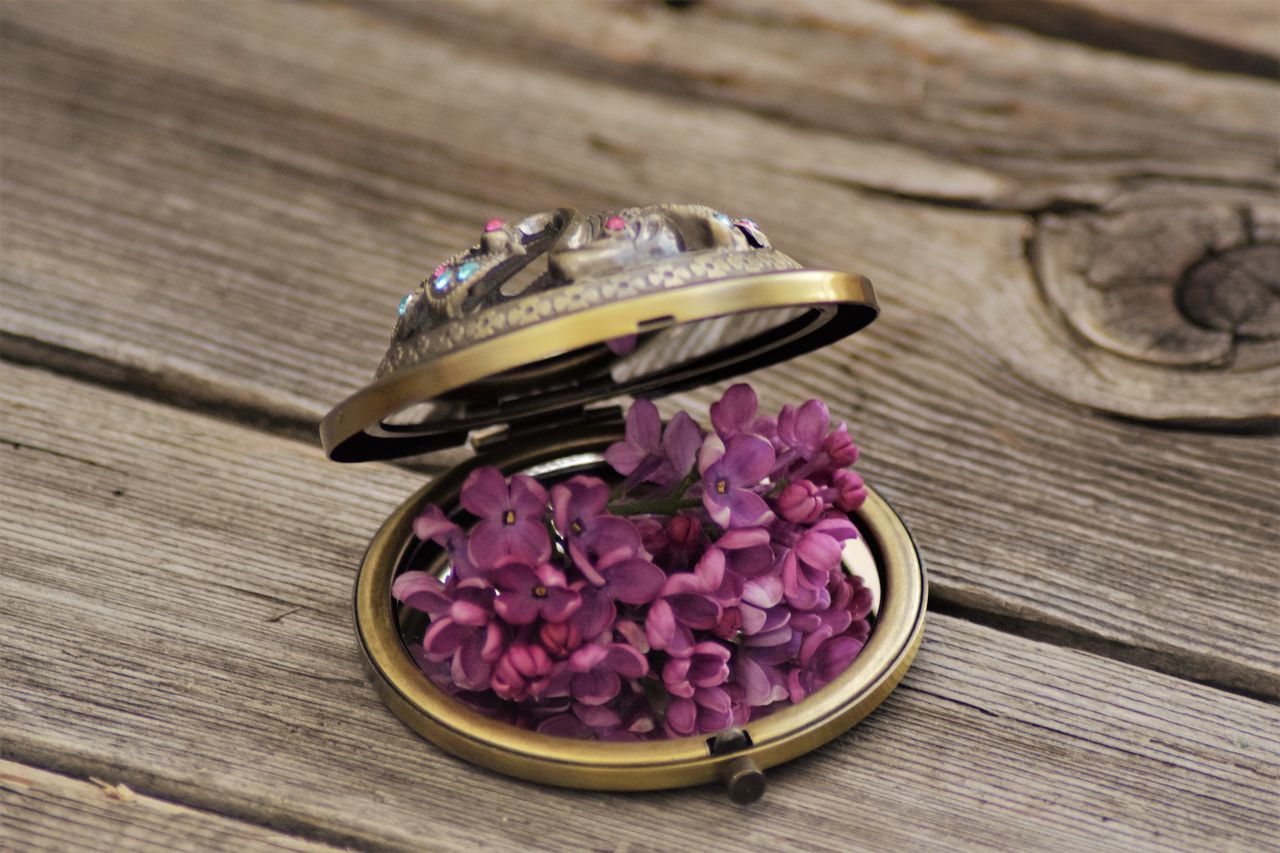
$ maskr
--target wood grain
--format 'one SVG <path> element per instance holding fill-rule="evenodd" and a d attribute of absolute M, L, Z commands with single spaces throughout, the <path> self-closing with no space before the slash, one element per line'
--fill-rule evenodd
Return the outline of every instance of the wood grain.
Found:
<path fill-rule="evenodd" d="M 1100 203 L 1133 178 L 1155 176 L 1275 186 L 1275 118 L 1280 107 L 1272 75 L 1265 80 L 1211 74 L 976 23 L 951 11 L 926 6 L 907 8 L 876 2 L 713 0 L 673 13 L 656 4 L 578 4 L 571 0 L 522 5 L 490 0 L 461 4 L 426 4 L 393 1 L 360 7 L 369 13 L 486 46 L 534 65 L 562 68 L 627 85 L 735 105 L 802 127 L 838 133 L 843 139 L 885 139 L 1017 179 L 984 201 L 991 205 L 1039 208 L 1051 205 Z"/>
<path fill-rule="evenodd" d="M 266 851 L 321 851 L 335 849 L 240 821 L 137 794 L 126 787 L 104 781 L 73 779 L 10 761 L 0 759 L 0 846 L 9 851 L 153 851 L 157 852 L 209 850 Z"/>
<path fill-rule="evenodd" d="M 888 490 L 921 539 L 942 605 L 1175 673 L 1269 696 L 1280 695 L 1280 647 L 1270 606 L 1280 592 L 1264 556 L 1276 550 L 1276 440 L 1153 429 L 1092 415 L 1058 397 L 1153 420 L 1251 424 L 1277 407 L 1273 369 L 1178 371 L 1090 345 L 1044 300 L 1024 254 L 1033 223 L 1020 214 L 946 208 L 811 175 L 813 163 L 882 162 L 883 144 L 818 134 L 744 112 L 496 59 L 493 46 L 461 46 L 361 9 L 281 5 L 81 4 L 72 13 L 42 5 L 6 5 L 3 141 L 5 327 L 9 353 L 166 399 L 301 430 L 366 379 L 378 360 L 395 301 L 439 257 L 470 241 L 484 218 L 573 201 L 586 209 L 648 198 L 699 198 L 729 210 L 755 212 L 777 243 L 814 266 L 857 267 L 878 282 L 886 313 L 870 331 L 806 361 L 755 377 L 772 406 L 806 393 L 827 397 L 868 448 L 868 474 Z M 934 174 L 947 192 L 970 193 L 998 175 L 899 145 L 904 174 Z M 1142 71 L 1246 108 L 1259 93 L 1171 68 Z M 1074 69 L 1083 56 L 1058 45 L 1049 58 Z"/>
<path fill-rule="evenodd" d="M 1275 368 L 1280 362 L 1280 243 L 1258 225 L 1280 219 L 1280 205 L 1272 195 L 1216 192 L 1207 197 L 1166 190 L 1130 194 L 1096 213 L 1043 216 L 1031 249 L 1047 298 L 1081 337 L 1098 347 L 1130 359 L 1182 369 L 1204 369 L 1216 376 L 1231 374 L 1254 381 L 1280 401 Z"/>
<path fill-rule="evenodd" d="M 1068 649 L 1057 648 L 944 616 L 933 617 L 917 664 L 902 687 L 866 722 L 818 753 L 771 773 L 771 790 L 756 808 L 738 811 L 713 789 L 626 796 L 569 792 L 518 783 L 463 765 L 417 740 L 382 707 L 362 675 L 349 621 L 351 574 L 368 536 L 384 514 L 418 482 L 413 474 L 388 466 L 334 467 L 307 446 L 28 369 L 0 367 L 1 535 L 8 565 L 1 581 L 0 627 L 11 649 L 0 662 L 0 740 L 16 759 L 123 782 L 138 792 L 351 845 L 455 849 L 661 849 L 676 843 L 696 849 L 881 849 L 904 846 L 1055 848 L 1089 846 L 1201 849 L 1264 845 L 1277 832 L 1280 708 Z"/>
<path fill-rule="evenodd" d="M 1179 62 L 1211 70 L 1257 75 L 1273 79 L 1280 75 L 1280 10 L 1271 0 L 1214 0 L 1210 2 L 1191 2 L 1184 0 L 1037 0 L 1033 2 L 1005 2 L 1001 0 L 935 0 L 981 20 L 1011 24 L 1057 38 L 1068 39 L 1104 49 Z"/>

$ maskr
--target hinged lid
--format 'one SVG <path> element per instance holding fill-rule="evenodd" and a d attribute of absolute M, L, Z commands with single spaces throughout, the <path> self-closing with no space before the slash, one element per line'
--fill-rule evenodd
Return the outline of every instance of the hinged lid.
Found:
<path fill-rule="evenodd" d="M 877 304 L 869 282 L 856 274 L 806 269 L 774 248 L 754 223 L 697 205 L 657 205 L 588 216 L 567 208 L 533 215 L 513 223 L 489 222 L 479 244 L 451 258 L 402 301 L 391 345 L 372 383 L 335 407 L 320 425 L 325 452 L 336 461 L 357 461 L 405 456 L 463 443 L 470 431 L 494 425 L 574 418 L 590 402 L 626 394 L 655 396 L 733 376 L 814 350 L 864 327 L 876 317 Z"/>

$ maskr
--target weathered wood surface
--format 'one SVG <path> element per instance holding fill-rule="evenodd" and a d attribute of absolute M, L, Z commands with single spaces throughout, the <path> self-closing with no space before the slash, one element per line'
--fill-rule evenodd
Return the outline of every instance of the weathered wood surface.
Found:
<path fill-rule="evenodd" d="M 768 797 L 750 810 L 734 811 L 713 788 L 620 797 L 545 789 L 499 777 L 451 759 L 413 736 L 383 707 L 361 672 L 347 607 L 352 571 L 372 527 L 419 479 L 396 467 L 333 467 L 306 445 L 28 369 L 1 367 L 0 372 L 0 523 L 9 563 L 0 597 L 0 630 L 9 648 L 0 665 L 0 737 L 14 759 L 124 782 L 136 792 L 346 845 L 460 849 L 890 849 L 902 846 L 1200 848 L 1265 845 L 1279 830 L 1280 708 L 1074 650 L 1054 647 L 945 616 L 933 616 L 917 666 L 880 711 L 829 747 L 774 773 Z"/>
<path fill-rule="evenodd" d="M 10 761 L 0 760 L 0 847 L 7 850 L 46 850 L 55 853 L 70 851 L 136 850 L 162 852 L 218 849 L 241 851 L 324 851 L 334 848 L 219 815 L 139 795 L 127 787 L 101 780 L 78 780 Z"/>
<path fill-rule="evenodd" d="M 1011 24 L 1043 34 L 1131 54 L 1174 61 L 1210 70 L 1258 75 L 1272 79 L 1280 75 L 1280 26 L 1272 0 L 1210 0 L 1204 3 L 1181 0 L 1040 0 L 1033 2 L 1008 2 L 1004 0 L 938 0 L 980 20 Z"/>
<path fill-rule="evenodd" d="M 1207 233 L 1275 244 L 1259 185 L 1275 181 L 1258 120 L 1275 104 L 1275 85 L 1091 52 L 1081 47 L 959 27 L 953 14 L 858 4 L 814 35 L 813 61 L 780 68 L 813 27 L 757 27 L 758 13 L 671 12 L 590 4 L 557 18 L 554 5 L 525 4 L 485 18 L 473 4 L 330 7 L 278 4 L 79 3 L 6 5 L 4 142 L 6 345 L 11 356 L 309 435 L 315 418 L 366 379 L 379 356 L 397 297 L 441 256 L 470 241 L 485 218 L 572 202 L 590 208 L 648 198 L 695 198 L 761 219 L 777 243 L 811 264 L 861 269 L 880 285 L 886 313 L 871 330 L 800 364 L 767 370 L 757 380 L 774 406 L 802 391 L 830 398 L 868 447 L 868 468 L 920 534 L 940 605 L 1176 673 L 1264 695 L 1280 696 L 1280 644 L 1270 606 L 1280 592 L 1268 555 L 1277 549 L 1276 440 L 1149 427 L 1092 415 L 1077 402 L 1143 419 L 1264 427 L 1280 405 L 1268 340 L 1243 342 L 1233 322 L 1269 323 L 1265 298 L 1220 329 L 1200 328 L 1170 306 Z M 975 119 L 998 96 L 1018 105 L 991 117 L 984 132 L 1023 153 L 997 156 L 978 144 L 927 140 L 917 131 L 941 110 Z M 727 63 L 752 26 L 780 76 L 767 82 L 753 66 L 737 87 L 681 63 Z M 940 74 L 922 101 L 854 91 L 859 78 L 889 83 L 891 66 Z M 1137 199 L 1165 199 L 1151 224 L 1180 240 L 1174 264 L 1131 213 Z M 801 108 L 800 87 L 821 99 L 829 127 L 799 127 L 772 114 Z M 1148 151 L 1168 174 L 1157 185 L 1137 155 L 1087 153 L 1109 134 L 1127 134 L 1122 151 Z M 1047 127 L 1073 108 L 1082 127 L 1033 139 L 1018 115 Z M 1074 251 L 1096 259 L 1108 289 L 1094 291 L 1070 264 Z M 1102 208 L 1027 216 L 1018 207 L 1080 204 L 1083 185 Z M 822 57 L 849 56 L 850 71 L 824 84 Z M 549 57 L 512 41 L 520 31 L 539 44 L 573 42 Z M 1107 89 L 1102 112 L 1079 107 L 1085 86 Z M 1226 212 L 1256 206 L 1249 235 Z M 1211 226 L 1176 228 L 1186 204 Z M 945 85 L 972 62 L 979 82 Z M 1251 353 L 1243 365 L 1222 365 L 1236 348 Z M 1045 103 L 1034 88 L 1053 85 L 1059 99 Z M 661 71 L 670 86 L 642 86 Z"/>
<path fill-rule="evenodd" d="M 44 775 L 0 820 L 21 847 L 93 846 L 96 832 L 124 847 L 326 843 L 367 847 L 707 847 L 1263 847 L 1277 836 L 1280 454 L 1280 208 L 1276 201 L 1280 9 L 1253 0 L 1207 3 L 1071 0 L 1030 3 L 701 2 L 677 11 L 652 2 L 415 3 L 7 2 L 0 16 L 0 355 L 73 375 L 88 385 L 9 366 L 0 375 L 0 550 L 0 750 L 23 765 L 126 783 L 141 794 L 127 818 L 83 783 Z M 811 265 L 858 269 L 877 282 L 886 312 L 870 330 L 827 351 L 753 377 L 770 406 L 810 393 L 827 397 L 868 449 L 864 468 L 913 525 L 930 569 L 935 613 L 917 667 L 881 711 L 833 746 L 780 772 L 760 808 L 730 814 L 717 791 L 620 797 L 540 790 L 466 767 L 410 736 L 380 705 L 358 669 L 348 610 L 350 575 L 370 532 L 420 477 L 399 467 L 332 467 L 314 447 L 314 420 L 372 373 L 400 295 L 490 218 L 567 204 L 587 209 L 655 200 L 696 200 L 759 219 L 778 245 Z M 714 388 L 671 401 L 702 408 Z"/>

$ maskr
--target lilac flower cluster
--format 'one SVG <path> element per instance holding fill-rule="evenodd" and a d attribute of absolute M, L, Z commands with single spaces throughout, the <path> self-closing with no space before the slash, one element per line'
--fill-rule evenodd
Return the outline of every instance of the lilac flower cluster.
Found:
<path fill-rule="evenodd" d="M 485 713 L 546 734 L 620 741 L 714 733 L 798 702 L 829 682 L 851 663 L 868 638 L 871 592 L 841 570 L 842 543 L 858 535 L 848 516 L 867 496 L 862 479 L 850 470 L 859 454 L 843 423 L 832 427 L 826 405 L 816 400 L 761 418 L 754 390 L 740 383 L 710 408 L 710 434 L 682 411 L 664 425 L 654 404 L 638 399 L 627 413 L 625 437 L 604 454 L 621 479 L 613 488 L 597 477 L 575 476 L 548 489 L 532 478 L 482 467 L 472 472 L 461 489 L 460 506 L 475 519 L 468 531 L 432 505 L 415 520 L 414 534 L 447 550 L 451 569 L 444 582 L 424 571 L 405 571 L 392 586 L 395 599 L 431 617 L 428 629 L 412 651 L 434 682 Z"/>

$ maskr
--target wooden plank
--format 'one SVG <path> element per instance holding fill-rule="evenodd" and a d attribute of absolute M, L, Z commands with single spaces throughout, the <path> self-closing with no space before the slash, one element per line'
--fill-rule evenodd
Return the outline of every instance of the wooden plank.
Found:
<path fill-rule="evenodd" d="M 332 466 L 304 445 L 31 370 L 0 367 L 1 535 L 6 556 L 0 623 L 11 649 L 0 662 L 0 739 L 16 759 L 124 782 L 140 793 L 355 844 L 452 849 L 646 849 L 679 843 L 694 849 L 880 849 L 911 846 L 1055 848 L 1089 846 L 1204 849 L 1263 845 L 1277 833 L 1280 708 L 1073 650 L 1046 645 L 948 617 L 933 616 L 917 663 L 904 684 L 867 722 L 818 753 L 771 773 L 771 790 L 756 808 L 737 812 L 712 788 L 628 796 L 564 791 L 515 782 L 458 762 L 417 740 L 383 708 L 364 679 L 353 640 L 349 608 L 351 573 L 373 528 L 419 478 L 392 466 Z"/>
<path fill-rule="evenodd" d="M 154 851 L 158 853 L 220 849 L 242 851 L 318 851 L 335 849 L 251 824 L 134 793 L 129 787 L 98 780 L 74 779 L 7 760 L 0 760 L 0 845 L 10 851 Z"/>
<path fill-rule="evenodd" d="M 542 66 L 564 68 L 630 86 L 693 95 L 717 103 L 731 103 L 780 119 L 858 139 L 885 139 L 1017 178 L 1017 187 L 993 204 L 1021 206 L 1099 202 L 1135 176 L 1153 176 L 1274 185 L 1275 118 L 1278 109 L 1273 74 L 1262 80 L 1227 77 L 1040 37 L 1007 28 L 982 26 L 949 10 L 868 2 L 710 0 L 675 12 L 658 4 L 579 4 L 572 0 L 519 4 L 488 0 L 455 5 L 390 1 L 361 7 L 369 16 L 401 21 Z"/>
<path fill-rule="evenodd" d="M 1213 0 L 1207 3 L 1190 0 L 1037 0 L 1033 2 L 1003 2 L 999 0 L 933 0 L 979 19 L 1025 27 L 1040 34 L 1079 42 L 1096 47 L 1189 64 L 1200 68 L 1274 78 L 1280 74 L 1280 10 L 1272 0 Z"/>
<path fill-rule="evenodd" d="M 1159 668 L 1267 695 L 1280 695 L 1280 648 L 1265 603 L 1276 596 L 1276 579 L 1259 557 L 1276 549 L 1275 440 L 1148 429 L 1087 414 L 1053 395 L 1139 418 L 1204 416 L 1237 423 L 1275 409 L 1274 370 L 1176 370 L 1091 347 L 1045 301 L 1024 257 L 1029 222 L 1021 216 L 920 205 L 807 176 L 789 157 L 854 161 L 862 142 L 815 136 L 733 110 L 638 93 L 507 63 L 344 9 L 255 4 L 227 13 L 215 4 L 84 4 L 51 16 L 46 5 L 7 5 L 4 132 L 5 311 L 10 353 L 153 394 L 302 430 L 364 380 L 377 360 L 398 294 L 447 252 L 470 241 L 484 218 L 559 204 L 569 194 L 586 208 L 621 203 L 629 195 L 702 198 L 725 209 L 755 212 L 778 243 L 815 266 L 858 267 L 879 284 L 886 314 L 870 331 L 795 366 L 779 367 L 756 377 L 771 406 L 807 393 L 827 397 L 867 445 L 869 469 L 915 526 L 935 575 L 938 601 Z M 981 177 L 934 165 L 954 190 Z M 759 164 L 756 149 L 782 160 Z"/>

